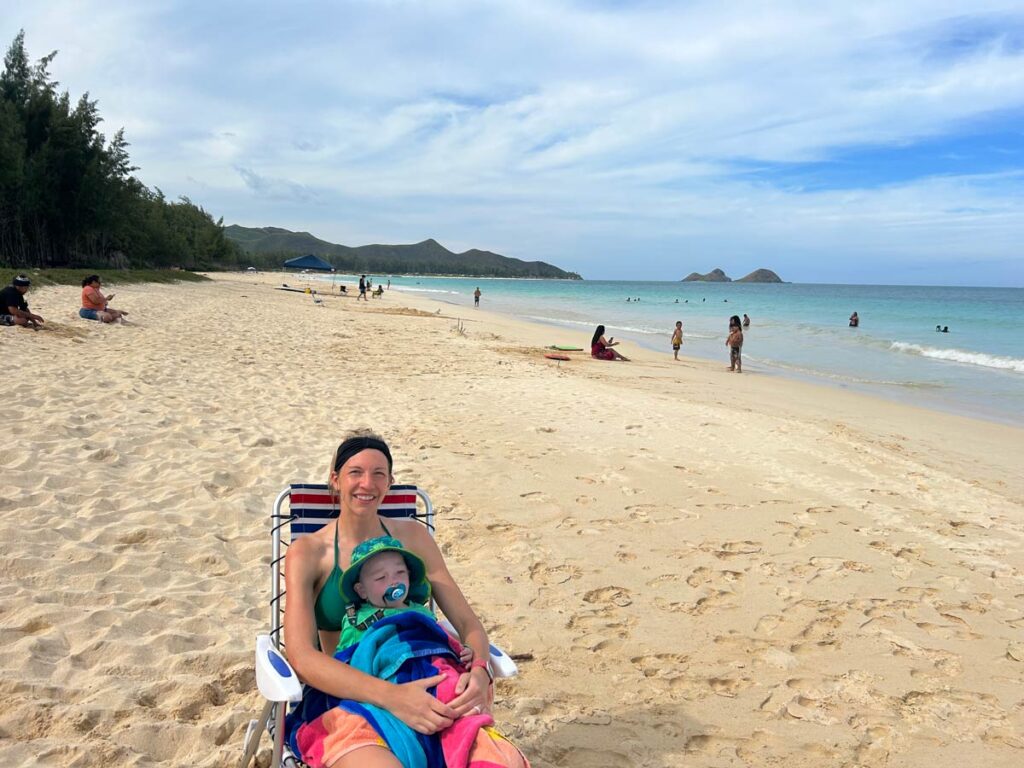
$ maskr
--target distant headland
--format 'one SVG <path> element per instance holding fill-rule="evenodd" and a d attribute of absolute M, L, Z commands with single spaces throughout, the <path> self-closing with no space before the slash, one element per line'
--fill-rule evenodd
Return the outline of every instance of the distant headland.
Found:
<path fill-rule="evenodd" d="M 242 248 L 255 267 L 276 268 L 287 258 L 309 254 L 313 254 L 327 261 L 340 272 L 471 276 L 564 279 L 580 280 L 580 275 L 540 261 L 528 262 L 487 251 L 474 249 L 460 253 L 451 252 L 433 239 L 410 245 L 368 245 L 353 247 L 323 241 L 307 232 L 295 232 L 275 227 L 252 228 L 231 225 L 224 228 L 224 236 Z"/>
<path fill-rule="evenodd" d="M 734 281 L 719 267 L 705 274 L 694 272 L 682 279 L 682 282 L 726 282 L 749 283 L 780 283 L 784 282 L 776 273 L 768 269 L 758 269 L 739 279 Z"/>

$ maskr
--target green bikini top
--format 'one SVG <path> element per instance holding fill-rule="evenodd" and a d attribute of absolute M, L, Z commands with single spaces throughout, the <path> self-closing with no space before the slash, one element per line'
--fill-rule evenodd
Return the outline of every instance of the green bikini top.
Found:
<path fill-rule="evenodd" d="M 338 525 L 336 521 L 334 537 L 334 566 L 318 595 L 314 604 L 314 612 L 316 624 L 319 630 L 332 631 L 340 631 L 345 623 L 346 611 L 346 604 L 341 594 L 340 583 L 344 572 L 339 565 Z M 381 527 L 386 535 L 391 535 L 381 520 Z"/>

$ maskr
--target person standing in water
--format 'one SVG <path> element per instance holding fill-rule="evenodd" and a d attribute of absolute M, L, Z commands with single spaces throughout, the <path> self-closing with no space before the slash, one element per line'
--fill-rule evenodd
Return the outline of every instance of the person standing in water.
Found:
<path fill-rule="evenodd" d="M 480 303 L 481 291 L 479 287 L 477 287 L 474 292 L 474 308 L 478 308 Z"/>

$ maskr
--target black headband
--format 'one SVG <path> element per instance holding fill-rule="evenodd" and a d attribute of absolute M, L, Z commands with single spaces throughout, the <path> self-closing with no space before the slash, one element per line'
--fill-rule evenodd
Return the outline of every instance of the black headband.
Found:
<path fill-rule="evenodd" d="M 377 450 L 384 454 L 387 460 L 390 473 L 393 464 L 391 454 L 387 444 L 380 440 L 369 437 L 355 437 L 345 440 L 339 447 L 336 455 L 334 471 L 338 472 L 348 459 L 364 450 L 369 449 Z"/>

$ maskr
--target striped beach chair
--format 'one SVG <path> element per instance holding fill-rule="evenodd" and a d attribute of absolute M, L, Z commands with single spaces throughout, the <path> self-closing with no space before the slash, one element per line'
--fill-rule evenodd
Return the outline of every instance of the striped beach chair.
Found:
<path fill-rule="evenodd" d="M 257 686 L 265 701 L 260 717 L 251 721 L 246 733 L 239 768 L 247 768 L 257 751 L 264 730 L 268 733 L 273 743 L 271 768 L 298 768 L 303 765 L 290 751 L 284 741 L 284 719 L 289 704 L 301 701 L 304 688 L 286 659 L 283 638 L 283 616 L 285 599 L 283 558 L 289 544 L 301 536 L 318 530 L 335 518 L 339 512 L 336 499 L 326 484 L 306 484 L 294 483 L 282 491 L 275 500 L 271 517 L 271 575 L 270 632 L 256 636 L 256 674 Z M 427 493 L 414 485 L 393 485 L 381 503 L 379 514 L 391 518 L 411 518 L 423 522 L 433 536 L 434 528 L 434 515 L 432 503 Z M 515 662 L 496 646 L 491 645 L 490 667 L 494 678 L 514 676 L 517 672 Z M 450 633 L 457 636 L 453 627 L 442 618 L 441 622 Z"/>

